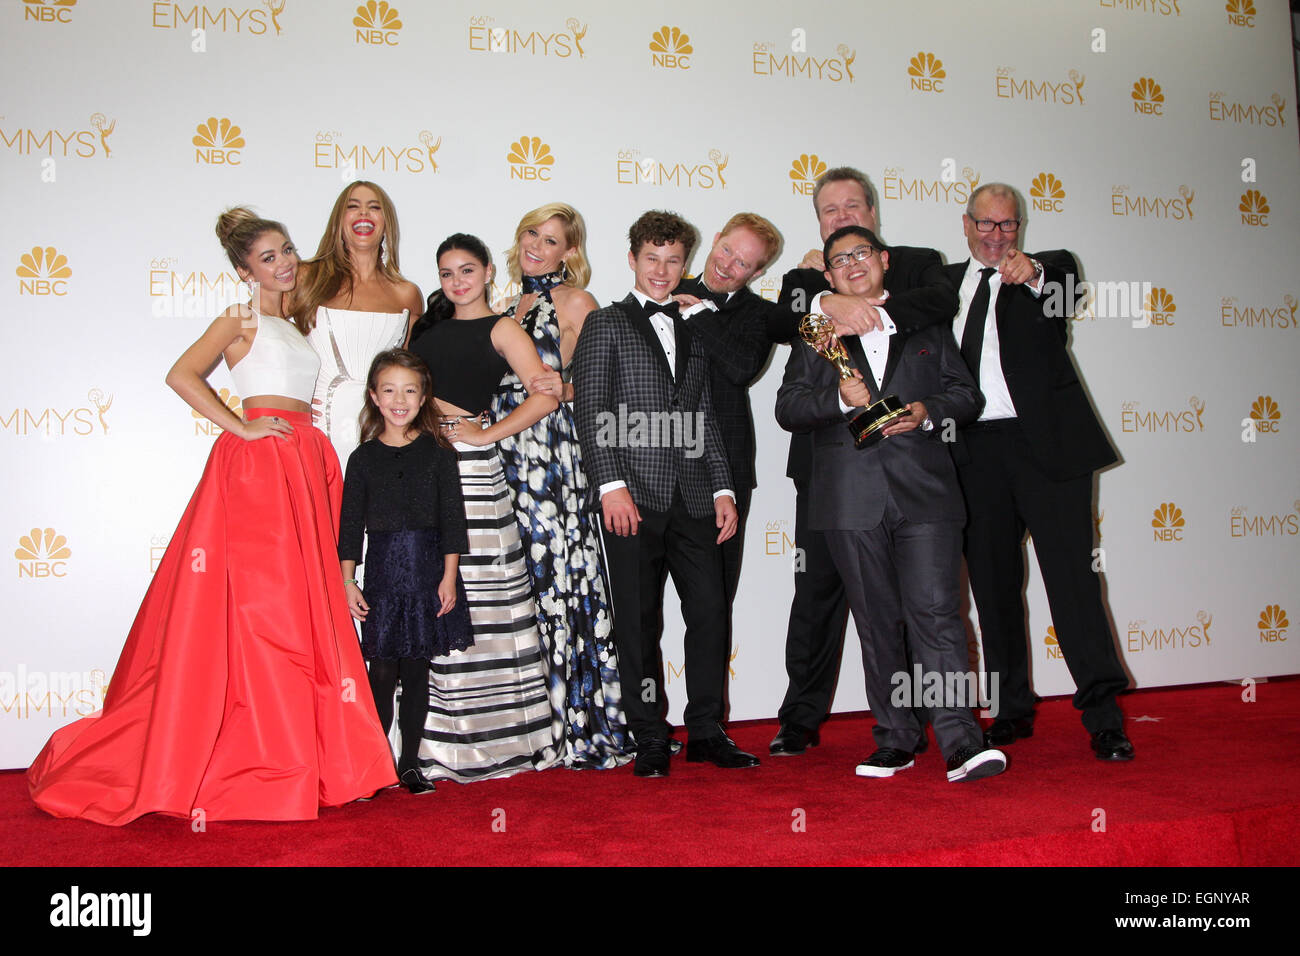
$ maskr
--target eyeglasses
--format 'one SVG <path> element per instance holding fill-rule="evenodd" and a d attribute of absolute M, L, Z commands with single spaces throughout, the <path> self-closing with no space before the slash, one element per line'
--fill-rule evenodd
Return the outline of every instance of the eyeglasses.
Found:
<path fill-rule="evenodd" d="M 832 255 L 828 261 L 830 268 L 835 269 L 841 268 L 847 265 L 852 261 L 865 261 L 880 250 L 868 245 L 862 245 L 850 251 Z"/>
<path fill-rule="evenodd" d="M 1020 220 L 1016 219 L 997 221 L 986 219 L 973 220 L 977 231 L 981 233 L 991 233 L 996 228 L 1004 233 L 1014 233 L 1018 232 L 1021 222 Z"/>

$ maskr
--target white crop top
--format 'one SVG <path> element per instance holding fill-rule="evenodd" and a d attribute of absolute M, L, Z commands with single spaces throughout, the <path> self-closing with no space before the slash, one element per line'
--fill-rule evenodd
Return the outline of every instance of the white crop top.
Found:
<path fill-rule="evenodd" d="M 273 316 L 262 316 L 254 312 L 257 330 L 248 353 L 229 370 L 237 392 L 242 397 L 272 395 L 287 397 L 307 403 L 311 401 L 320 365 L 318 354 L 292 322 Z"/>

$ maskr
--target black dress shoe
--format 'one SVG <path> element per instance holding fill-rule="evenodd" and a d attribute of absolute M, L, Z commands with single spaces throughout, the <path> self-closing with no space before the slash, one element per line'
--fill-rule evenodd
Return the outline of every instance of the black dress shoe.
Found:
<path fill-rule="evenodd" d="M 719 767 L 729 769 L 754 767 L 759 765 L 759 760 L 751 754 L 741 751 L 724 733 L 701 739 L 689 739 L 686 750 L 688 762 L 710 762 Z"/>
<path fill-rule="evenodd" d="M 797 725 L 790 724 L 781 726 L 778 733 L 769 745 L 769 755 L 776 756 L 798 755 L 805 752 L 808 746 L 816 746 L 819 742 L 817 732 L 808 730 Z"/>
<path fill-rule="evenodd" d="M 1030 738 L 1033 734 L 1033 717 L 995 720 L 985 732 L 984 736 L 986 744 L 991 747 L 1000 747 L 1009 745 L 1020 739 Z"/>
<path fill-rule="evenodd" d="M 423 777 L 417 769 L 411 768 L 403 772 L 399 778 L 400 783 L 406 787 L 410 793 L 417 795 L 435 792 L 436 788 L 434 783 Z"/>
<path fill-rule="evenodd" d="M 670 756 L 669 741 L 665 738 L 651 738 L 637 744 L 637 753 L 634 765 L 634 775 L 641 777 L 660 778 L 669 776 L 670 768 Z"/>
<path fill-rule="evenodd" d="M 1104 729 L 1091 735 L 1091 745 L 1097 758 L 1101 760 L 1118 761 L 1128 761 L 1133 759 L 1135 754 L 1133 746 L 1122 729 Z"/>

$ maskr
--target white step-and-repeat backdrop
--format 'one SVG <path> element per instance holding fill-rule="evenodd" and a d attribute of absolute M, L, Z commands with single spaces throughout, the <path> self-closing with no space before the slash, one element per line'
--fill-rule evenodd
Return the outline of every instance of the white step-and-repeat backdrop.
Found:
<path fill-rule="evenodd" d="M 857 165 L 875 182 L 886 241 L 936 247 L 952 262 L 967 258 L 959 217 L 975 184 L 1004 179 L 1029 197 L 1027 247 L 1072 249 L 1099 294 L 1073 325 L 1074 354 L 1124 463 L 1100 476 L 1096 523 L 1117 640 L 1138 687 L 1300 672 L 1298 553 L 1300 546 L 1297 221 L 1300 176 L 1289 16 L 1283 0 L 1080 0 L 1068 3 L 989 2 L 664 4 L 282 0 L 192 3 L 140 0 L 0 0 L 0 182 L 9 223 L 0 242 L 0 447 L 4 454 L 0 568 L 0 767 L 25 766 L 54 728 L 97 708 L 139 601 L 197 478 L 216 432 L 162 384 L 170 363 L 240 291 L 212 233 L 218 211 L 240 202 L 287 223 L 301 248 L 314 250 L 334 197 L 350 178 L 375 179 L 394 197 L 402 224 L 402 269 L 427 293 L 437 280 L 432 250 L 452 231 L 479 233 L 502 261 L 520 214 L 549 200 L 570 201 L 587 216 L 594 295 L 604 303 L 627 292 L 626 226 L 647 207 L 679 210 L 709 239 L 732 212 L 754 210 L 778 223 L 786 249 L 755 287 L 774 298 L 781 274 L 818 242 L 811 183 L 826 166 Z M 783 475 L 787 441 L 771 416 L 784 348 L 752 390 L 759 436 L 759 474 L 735 619 L 731 718 L 773 716 L 784 692 L 783 644 L 792 585 L 793 489 Z M 1035 685 L 1041 694 L 1071 693 L 1035 568 L 1028 585 Z M 683 706 L 681 618 L 670 608 L 664 641 L 674 718 Z M 835 709 L 862 709 L 861 665 L 851 636 Z M 211 383 L 237 407 L 224 367 Z"/>

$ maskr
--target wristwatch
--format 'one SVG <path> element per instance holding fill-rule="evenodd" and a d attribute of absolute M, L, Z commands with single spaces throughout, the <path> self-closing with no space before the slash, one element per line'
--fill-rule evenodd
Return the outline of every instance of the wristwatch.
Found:
<path fill-rule="evenodd" d="M 1030 260 L 1033 264 L 1034 268 L 1034 276 L 1029 284 L 1032 286 L 1037 286 L 1041 280 L 1044 274 L 1044 268 L 1040 261 L 1030 258 Z"/>
<path fill-rule="evenodd" d="M 919 425 L 920 429 L 925 432 L 931 432 L 934 428 L 934 424 L 931 418 L 927 416 L 925 420 Z"/>

